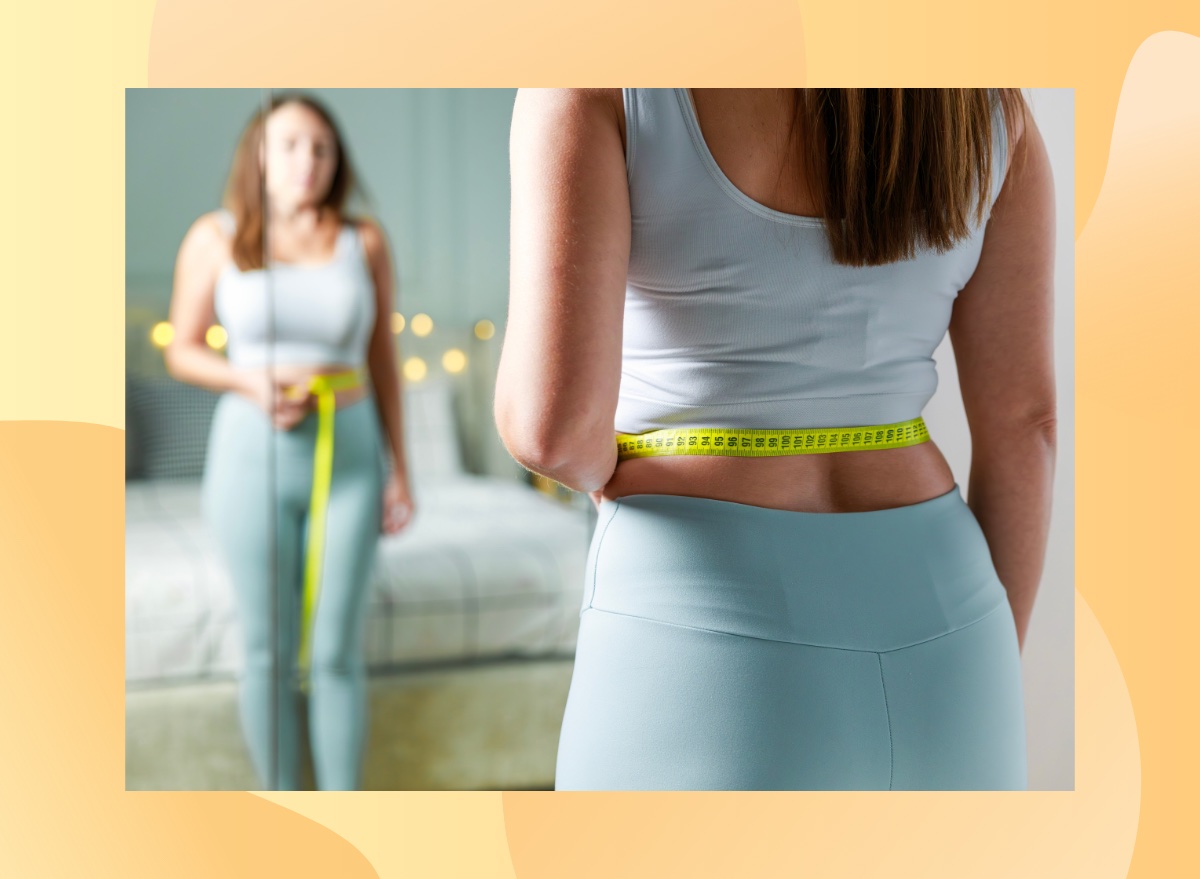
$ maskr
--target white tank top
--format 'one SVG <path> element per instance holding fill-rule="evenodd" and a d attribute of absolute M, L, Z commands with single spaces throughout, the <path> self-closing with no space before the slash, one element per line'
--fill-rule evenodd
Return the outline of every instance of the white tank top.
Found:
<path fill-rule="evenodd" d="M 933 352 L 947 332 L 953 302 L 976 268 L 983 241 L 984 225 L 948 252 L 922 251 L 913 259 L 875 267 L 848 267 L 833 263 L 822 220 L 783 213 L 752 200 L 727 179 L 706 146 L 687 89 L 624 89 L 632 234 L 624 312 L 622 374 L 614 427 L 618 433 L 637 433 L 669 427 L 807 428 L 886 424 L 918 417 L 938 386 Z M 1008 140 L 998 101 L 990 208 L 1003 182 Z"/>
<path fill-rule="evenodd" d="M 374 282 L 358 230 L 351 224 L 344 224 L 338 235 L 333 259 L 319 266 L 275 263 L 267 270 L 240 271 L 232 261 L 224 267 L 216 283 L 214 308 L 218 321 L 228 334 L 227 355 L 233 365 L 258 368 L 272 362 L 279 365 L 346 365 L 356 369 L 366 362 L 367 346 L 376 315 Z M 232 236 L 235 224 L 232 214 L 223 208 L 218 213 L 225 233 Z M 270 330 L 272 310 L 274 317 L 274 338 L 272 343 Z"/>

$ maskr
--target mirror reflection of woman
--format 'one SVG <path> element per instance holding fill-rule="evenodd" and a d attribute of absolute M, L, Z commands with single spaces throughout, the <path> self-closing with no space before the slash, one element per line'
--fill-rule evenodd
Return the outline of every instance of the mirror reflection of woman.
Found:
<path fill-rule="evenodd" d="M 510 304 L 496 389 L 495 418 L 506 447 L 524 467 L 591 496 L 599 511 L 587 568 L 573 673 L 557 754 L 555 789 L 1024 789 L 1027 779 L 1020 654 L 1043 568 L 1057 443 L 1053 340 L 1054 190 L 1046 148 L 1018 89 L 522 89 L 516 99 L 511 132 L 512 248 Z M 949 333 L 973 446 L 967 499 L 919 416 L 938 384 L 933 351 Z"/>
<path fill-rule="evenodd" d="M 254 768 L 264 789 L 299 789 L 298 686 L 309 691 L 308 718 L 317 789 L 359 789 L 367 727 L 366 677 L 362 644 L 370 578 L 378 538 L 407 528 L 414 512 L 403 448 L 400 382 L 394 349 L 392 264 L 383 230 L 375 221 L 347 217 L 343 206 L 356 182 L 344 142 L 328 111 L 309 95 L 278 94 L 245 127 L 228 178 L 223 208 L 199 217 L 187 232 L 177 258 L 170 316 L 175 335 L 164 353 L 171 376 L 221 394 L 211 428 L 202 505 L 235 587 L 245 662 L 239 682 L 240 718 Z M 326 493 L 320 492 L 318 393 L 331 398 L 332 457 Z M 211 349 L 205 337 L 215 323 L 226 331 L 228 358 Z M 305 594 L 312 598 L 310 630 L 303 627 Z M 334 375 L 344 377 L 336 388 L 321 389 Z"/>

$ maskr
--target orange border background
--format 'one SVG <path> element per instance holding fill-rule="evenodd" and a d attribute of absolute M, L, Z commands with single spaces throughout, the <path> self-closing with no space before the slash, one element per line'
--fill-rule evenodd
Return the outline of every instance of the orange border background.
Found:
<path fill-rule="evenodd" d="M 1200 608 L 1192 559 L 1198 465 L 1189 441 L 1196 434 L 1194 340 L 1200 321 L 1196 264 L 1200 222 L 1200 5 L 1152 0 L 1101 12 L 1093 3 L 1016 0 L 1001 7 L 953 2 L 629 2 L 590 6 L 525 1 L 506 4 L 193 0 L 59 1 L 5 6 L 7 126 L 0 141 L 10 197 L 3 224 L 5 265 L 0 426 L 0 579 L 8 600 L 0 622 L 5 717 L 0 742 L 7 765 L 0 819 L 0 874 L 15 876 L 366 876 L 575 877 L 623 875 L 1004 876 L 1200 876 L 1196 850 L 1186 846 L 1197 776 L 1194 627 Z M 1008 85 L 1073 87 L 1076 91 L 1076 329 L 1077 526 L 1075 791 L 1003 793 L 834 792 L 718 793 L 125 792 L 123 777 L 123 313 L 124 89 L 129 87 L 678 85 L 771 86 L 786 84 Z"/>

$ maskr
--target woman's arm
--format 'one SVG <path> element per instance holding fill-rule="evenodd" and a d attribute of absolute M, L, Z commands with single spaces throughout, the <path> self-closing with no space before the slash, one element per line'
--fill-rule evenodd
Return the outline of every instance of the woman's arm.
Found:
<path fill-rule="evenodd" d="M 394 307 L 394 295 L 392 262 L 384 233 L 378 225 L 369 220 L 361 223 L 359 229 L 370 266 L 375 288 L 376 319 L 369 342 L 368 365 L 382 424 L 386 431 L 395 474 L 398 478 L 407 481 L 407 472 L 403 434 L 401 384 L 395 353 L 395 344 L 391 324 Z"/>
<path fill-rule="evenodd" d="M 629 195 L 618 104 L 607 89 L 520 89 L 515 102 L 510 135 L 511 200 L 510 295 L 507 323 L 496 383 L 494 415 L 502 441 L 517 463 L 573 489 L 592 492 L 606 485 L 617 465 L 614 421 L 621 374 L 622 323 L 631 231 Z"/>
<path fill-rule="evenodd" d="M 1056 452 L 1056 398 L 1053 344 L 1053 299 L 1055 219 L 1053 180 L 1045 145 L 1031 118 L 1014 139 L 1013 158 L 987 228 L 979 266 L 956 300 L 949 329 L 972 440 L 968 501 L 985 534 L 998 575 L 1005 586 L 1016 623 L 1019 645 L 1023 645 L 1043 568 L 1048 535 Z"/>
<path fill-rule="evenodd" d="M 223 234 L 214 215 L 208 214 L 196 220 L 185 235 L 176 259 L 169 317 L 174 332 L 172 340 L 164 350 L 164 361 L 170 375 L 178 380 L 203 387 L 215 392 L 234 391 L 244 394 L 252 393 L 247 374 L 233 366 L 225 357 L 212 350 L 205 341 L 206 332 L 215 322 L 213 300 L 216 281 L 224 258 Z"/>

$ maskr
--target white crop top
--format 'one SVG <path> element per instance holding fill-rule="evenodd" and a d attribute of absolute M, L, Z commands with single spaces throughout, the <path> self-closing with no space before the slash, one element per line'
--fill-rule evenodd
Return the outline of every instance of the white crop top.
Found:
<path fill-rule="evenodd" d="M 893 423 L 918 417 L 938 386 L 933 353 L 947 331 L 954 299 L 976 269 L 983 241 L 983 224 L 948 253 L 925 250 L 912 259 L 876 267 L 845 266 L 833 263 L 822 220 L 779 212 L 746 196 L 723 174 L 704 142 L 687 89 L 624 89 L 626 156 L 632 224 L 623 327 L 622 372 L 614 430 L 631 434 L 669 427 L 809 428 Z M 989 212 L 1003 182 L 1008 139 L 998 104 Z"/>
<path fill-rule="evenodd" d="M 258 367 L 269 363 L 296 365 L 346 365 L 356 369 L 366 362 L 367 346 L 376 315 L 374 282 L 357 227 L 347 222 L 338 233 L 333 259 L 317 266 L 273 262 L 268 269 L 239 270 L 231 261 L 222 271 L 216 284 L 214 308 L 218 321 L 228 334 L 227 356 L 237 366 Z M 218 215 L 226 234 L 233 235 L 235 222 L 232 214 L 223 208 Z M 270 332 L 272 310 L 274 317 L 274 340 Z"/>

